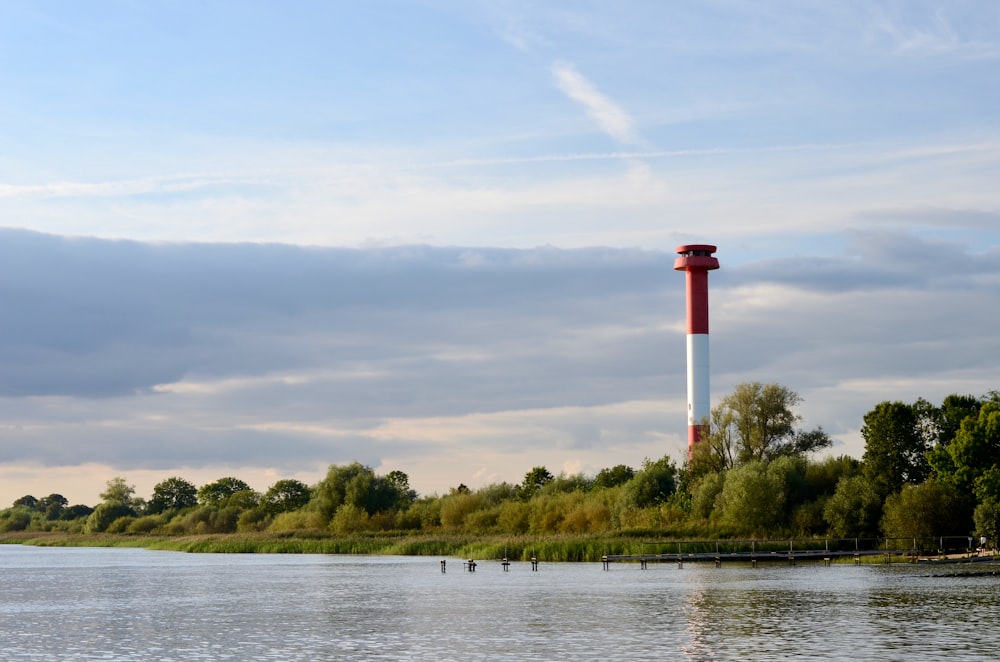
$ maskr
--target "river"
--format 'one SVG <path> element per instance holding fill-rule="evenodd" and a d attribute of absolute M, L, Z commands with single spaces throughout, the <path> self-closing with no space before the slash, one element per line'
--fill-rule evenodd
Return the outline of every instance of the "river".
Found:
<path fill-rule="evenodd" d="M 7 660 L 519 660 L 983 660 L 1000 658 L 1000 577 L 982 574 L 983 566 L 867 565 L 722 565 L 703 564 L 613 565 L 606 572 L 599 563 L 541 563 L 536 573 L 528 563 L 514 563 L 506 573 L 497 561 L 480 561 L 475 572 L 464 571 L 461 560 L 448 558 L 447 573 L 440 572 L 439 558 L 305 555 L 202 555 L 120 548 L 44 548 L 0 544 L 0 659 Z"/>

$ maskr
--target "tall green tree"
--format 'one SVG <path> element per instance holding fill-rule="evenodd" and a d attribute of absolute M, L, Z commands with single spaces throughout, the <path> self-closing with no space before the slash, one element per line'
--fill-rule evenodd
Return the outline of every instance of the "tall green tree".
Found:
<path fill-rule="evenodd" d="M 755 461 L 769 462 L 779 457 L 801 455 L 831 446 L 832 441 L 821 428 L 807 431 L 798 430 L 795 425 L 802 419 L 792 409 L 803 401 L 797 393 L 782 385 L 748 382 L 737 385 L 732 393 L 723 398 L 712 411 L 710 422 L 711 430 L 707 444 L 695 446 L 696 457 L 691 460 L 696 474 L 706 470 L 719 471 Z"/>
<path fill-rule="evenodd" d="M 417 492 L 410 487 L 409 476 L 405 472 L 398 470 L 392 470 L 384 478 L 389 488 L 397 494 L 396 504 L 399 509 L 407 509 L 417 498 Z"/>
<path fill-rule="evenodd" d="M 594 487 L 601 488 L 609 488 L 624 484 L 631 480 L 635 476 L 635 471 L 630 467 L 624 464 L 620 464 L 613 467 L 601 469 L 596 475 L 593 483 Z"/>
<path fill-rule="evenodd" d="M 172 510 L 179 510 L 198 505 L 197 489 L 193 484 L 182 478 L 176 476 L 165 479 L 154 486 L 152 495 L 147 505 L 147 511 L 151 514 L 157 514 Z"/>
<path fill-rule="evenodd" d="M 1000 498 L 1000 403 L 988 401 L 981 406 L 976 416 L 967 416 L 962 422 L 952 441 L 946 445 L 940 445 L 928 454 L 928 460 L 938 478 L 963 494 L 974 495 L 977 500 L 982 501 L 989 497 Z"/>
<path fill-rule="evenodd" d="M 32 495 L 24 495 L 13 502 L 13 506 L 19 508 L 25 508 L 33 510 L 37 508 L 38 504 L 38 499 Z"/>
<path fill-rule="evenodd" d="M 129 485 L 123 477 L 115 477 L 107 481 L 105 490 L 99 495 L 104 503 L 132 507 L 135 501 L 135 489 L 134 485 Z"/>
<path fill-rule="evenodd" d="M 930 469 L 926 456 L 930 443 L 922 432 L 923 428 L 916 407 L 898 401 L 883 401 L 865 415 L 861 432 L 865 442 L 865 452 L 863 458 L 863 471 L 882 498 L 900 491 L 905 484 L 922 482 L 929 474 Z"/>
<path fill-rule="evenodd" d="M 319 482 L 313 492 L 310 503 L 310 508 L 319 512 L 327 522 L 333 517 L 337 509 L 346 502 L 348 485 L 357 480 L 367 480 L 367 475 L 374 476 L 374 471 L 356 461 L 347 465 L 330 465 L 324 479 Z"/>
<path fill-rule="evenodd" d="M 971 395 L 962 395 L 952 394 L 945 397 L 940 408 L 936 409 L 936 443 L 940 445 L 948 445 L 954 438 L 958 432 L 962 423 L 966 418 L 978 416 L 982 403 L 980 399 Z"/>
<path fill-rule="evenodd" d="M 197 498 L 199 503 L 203 505 L 221 506 L 236 494 L 242 492 L 251 492 L 253 491 L 248 484 L 240 479 L 233 477 L 223 477 L 213 482 L 203 485 L 197 492 Z"/>
<path fill-rule="evenodd" d="M 60 518 L 65 508 L 69 505 L 69 501 L 62 494 L 54 493 L 42 498 L 38 502 L 38 510 L 44 513 L 47 520 L 55 520 Z"/>
<path fill-rule="evenodd" d="M 678 472 L 677 466 L 667 455 L 655 461 L 645 460 L 641 469 L 623 488 L 623 498 L 625 502 L 634 507 L 643 508 L 665 502 L 675 491 L 677 486 Z"/>
<path fill-rule="evenodd" d="M 520 486 L 519 495 L 524 499 L 529 499 L 533 496 L 545 485 L 552 481 L 554 477 L 545 466 L 535 466 L 526 474 Z"/>
<path fill-rule="evenodd" d="M 269 512 L 274 514 L 296 510 L 303 507 L 310 501 L 311 491 L 309 487 L 300 481 L 293 479 L 284 479 L 278 481 L 267 490 L 262 500 L 264 508 Z"/>
<path fill-rule="evenodd" d="M 137 513 L 137 508 L 142 503 L 134 497 L 135 487 L 128 484 L 124 478 L 116 477 L 107 481 L 105 491 L 100 494 L 102 501 L 89 515 L 84 526 L 84 531 L 90 533 L 104 532 L 112 522 L 123 517 L 134 517 Z"/>

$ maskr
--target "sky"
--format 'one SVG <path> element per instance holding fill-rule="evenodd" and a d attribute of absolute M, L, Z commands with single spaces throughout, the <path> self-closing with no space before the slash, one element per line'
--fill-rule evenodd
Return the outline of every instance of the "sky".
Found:
<path fill-rule="evenodd" d="M 990 0 L 561 1 L 398 0 L 369 2 L 5 1 L 0 7 L 0 507 L 28 493 L 95 505 L 107 480 L 121 475 L 145 498 L 159 480 L 178 475 L 198 485 L 233 475 L 262 491 L 281 478 L 318 482 L 329 465 L 360 461 L 381 473 L 403 470 L 421 495 L 521 479 L 533 467 L 592 475 L 603 468 L 669 456 L 682 463 L 686 450 L 684 275 L 672 270 L 676 245 L 715 244 L 721 269 L 710 274 L 712 404 L 744 381 L 776 382 L 798 393 L 802 428 L 823 427 L 836 442 L 829 454 L 863 456 L 862 417 L 880 401 L 984 394 L 1000 387 L 1000 4 Z"/>

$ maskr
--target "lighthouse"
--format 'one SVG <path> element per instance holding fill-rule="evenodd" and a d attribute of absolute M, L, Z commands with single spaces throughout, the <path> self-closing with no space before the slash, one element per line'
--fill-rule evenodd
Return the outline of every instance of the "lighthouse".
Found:
<path fill-rule="evenodd" d="M 719 268 L 718 259 L 713 256 L 717 246 L 700 244 L 680 245 L 675 249 L 678 254 L 673 269 L 686 272 L 687 329 L 687 384 L 688 406 L 688 453 L 690 458 L 695 444 L 709 435 L 708 421 L 710 416 L 709 349 L 709 323 L 708 272 Z"/>

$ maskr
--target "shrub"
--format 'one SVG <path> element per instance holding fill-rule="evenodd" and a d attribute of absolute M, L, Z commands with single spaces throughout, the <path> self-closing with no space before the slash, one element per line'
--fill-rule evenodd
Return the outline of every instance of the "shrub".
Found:
<path fill-rule="evenodd" d="M 129 517 L 134 516 L 134 512 L 130 506 L 119 503 L 105 502 L 97 506 L 87 519 L 84 528 L 84 533 L 98 533 L 106 531 L 113 522 L 122 517 Z"/>
<path fill-rule="evenodd" d="M 134 516 L 123 516 L 117 518 L 106 527 L 105 532 L 115 534 L 126 533 L 129 527 L 136 519 Z"/>
<path fill-rule="evenodd" d="M 256 508 L 254 509 L 246 510 L 241 513 L 238 518 L 236 527 L 238 532 L 253 532 L 266 530 L 270 522 L 270 515 L 263 509 Z"/>
<path fill-rule="evenodd" d="M 148 515 L 132 520 L 128 525 L 126 532 L 136 534 L 144 534 L 152 532 L 163 526 L 166 522 L 166 518 L 160 515 Z"/>
<path fill-rule="evenodd" d="M 12 508 L 0 513 L 0 531 L 5 532 L 22 531 L 28 528 L 32 519 L 32 513 L 25 508 Z"/>
<path fill-rule="evenodd" d="M 340 506 L 336 511 L 330 523 L 329 528 L 334 532 L 340 534 L 346 534 L 368 530 L 370 527 L 368 513 L 361 507 L 353 504 L 345 503 Z"/>

